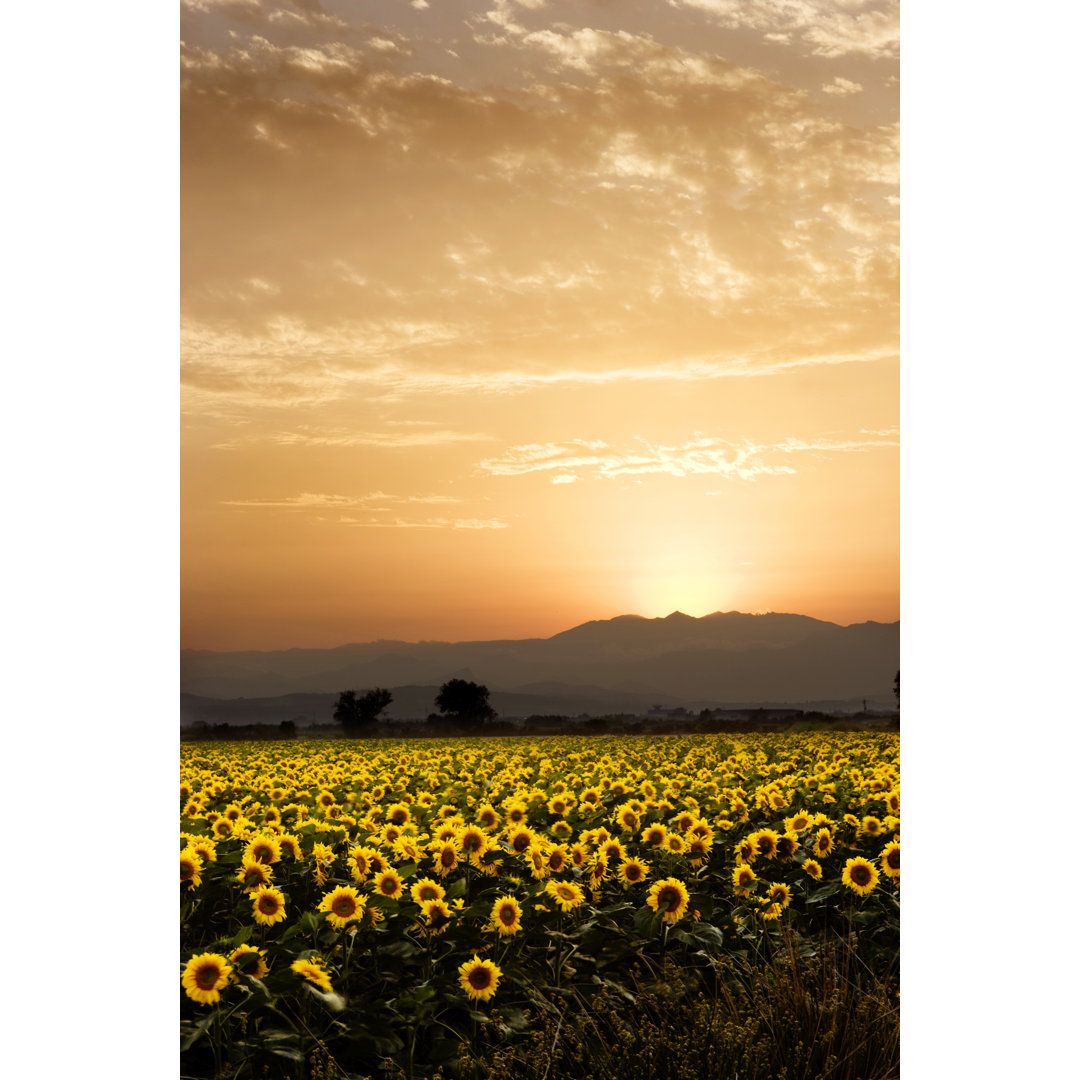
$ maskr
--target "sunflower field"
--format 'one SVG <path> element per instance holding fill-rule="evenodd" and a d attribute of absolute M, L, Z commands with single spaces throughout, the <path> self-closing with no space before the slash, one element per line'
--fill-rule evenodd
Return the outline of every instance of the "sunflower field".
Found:
<path fill-rule="evenodd" d="M 787 1077 L 874 1078 L 894 1075 L 899 909 L 899 742 L 896 734 L 792 733 L 779 735 L 330 741 L 182 744 L 180 788 L 181 1076 L 204 1078 L 514 1077 L 776 1075 L 772 1055 L 781 1052 Z M 662 1025 L 672 1016 L 699 1033 L 708 1031 L 712 1065 L 699 1044 L 675 1048 Z M 798 1035 L 814 1007 L 813 1037 Z"/>

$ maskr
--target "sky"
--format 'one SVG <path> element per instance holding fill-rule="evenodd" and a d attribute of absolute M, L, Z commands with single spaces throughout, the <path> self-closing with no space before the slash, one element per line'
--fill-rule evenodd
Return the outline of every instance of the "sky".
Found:
<path fill-rule="evenodd" d="M 323 647 L 378 638 L 455 640 L 549 635 L 591 618 L 725 610 L 798 612 L 842 623 L 899 618 L 899 6 L 874 0 L 370 0 L 181 0 L 181 645 L 212 650 Z"/>

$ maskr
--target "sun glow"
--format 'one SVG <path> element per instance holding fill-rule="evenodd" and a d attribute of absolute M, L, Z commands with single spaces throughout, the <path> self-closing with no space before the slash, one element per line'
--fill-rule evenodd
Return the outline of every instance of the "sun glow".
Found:
<path fill-rule="evenodd" d="M 641 580 L 636 590 L 634 610 L 639 610 L 652 617 L 665 616 L 675 611 L 688 615 L 699 617 L 724 608 L 727 592 L 715 576 L 676 573 L 659 575 Z"/>

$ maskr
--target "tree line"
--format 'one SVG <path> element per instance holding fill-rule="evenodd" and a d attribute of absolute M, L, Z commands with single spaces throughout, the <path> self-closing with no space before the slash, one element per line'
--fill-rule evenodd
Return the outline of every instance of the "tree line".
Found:
<path fill-rule="evenodd" d="M 486 686 L 460 679 L 452 679 L 442 685 L 433 702 L 439 712 L 428 717 L 429 723 L 452 727 L 475 728 L 496 718 L 497 714 L 489 703 L 489 691 Z M 382 688 L 373 688 L 365 691 L 347 690 L 340 692 L 332 718 L 341 725 L 346 733 L 361 733 L 374 727 L 380 716 L 393 701 L 392 692 Z"/>

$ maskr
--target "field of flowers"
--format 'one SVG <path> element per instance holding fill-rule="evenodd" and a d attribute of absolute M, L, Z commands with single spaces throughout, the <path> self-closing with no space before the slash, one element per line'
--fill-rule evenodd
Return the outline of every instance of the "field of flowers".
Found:
<path fill-rule="evenodd" d="M 182 744 L 180 801 L 181 1075 L 187 1077 L 335 1077 L 496 1075 L 529 1075 L 523 1049 L 538 1030 L 556 1039 L 584 1012 L 616 1025 L 619 1016 L 693 990 L 728 996 L 740 973 L 784 957 L 811 965 L 840 954 L 884 985 L 895 978 L 899 938 L 899 747 L 897 734 L 792 734 L 781 735 L 332 741 L 328 742 Z M 827 1074 L 846 1046 L 839 1034 L 824 1055 L 790 1076 Z"/>

